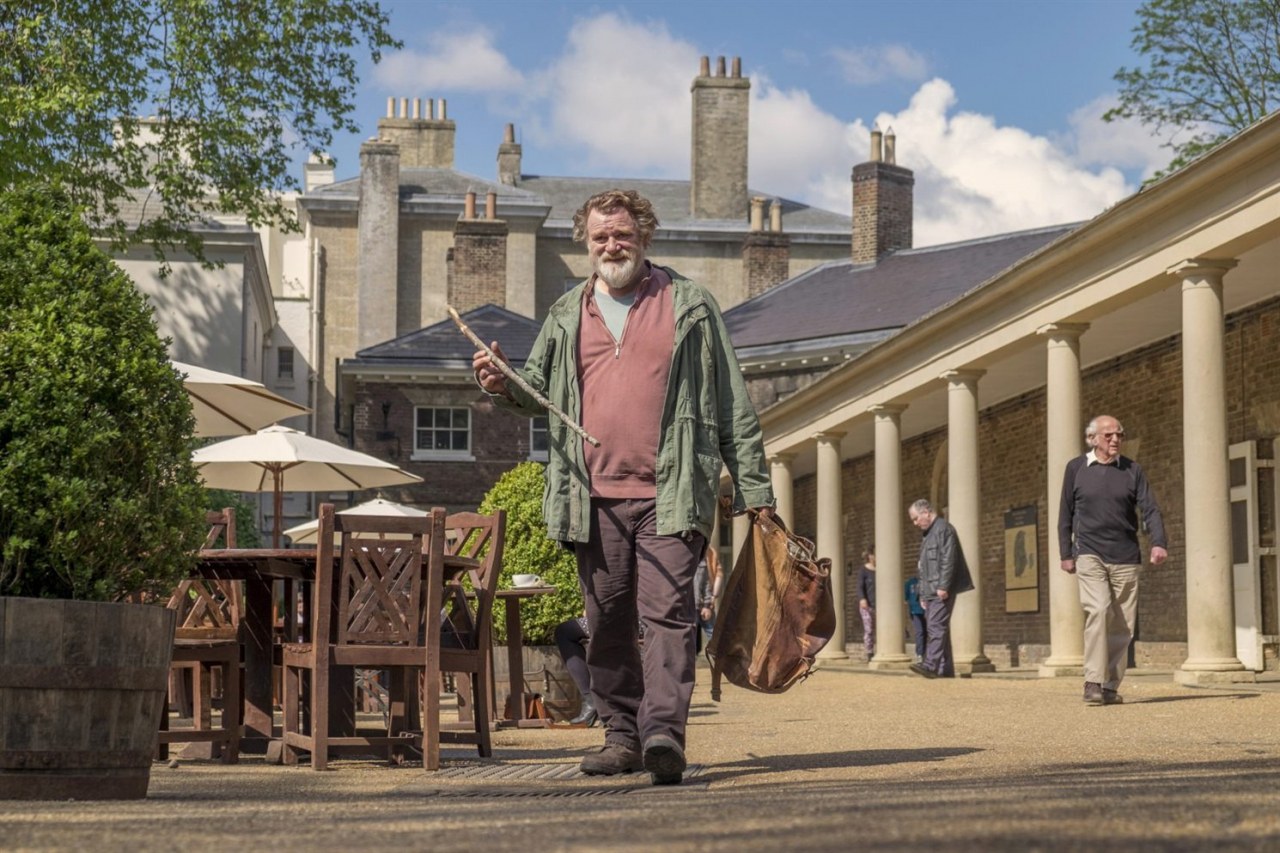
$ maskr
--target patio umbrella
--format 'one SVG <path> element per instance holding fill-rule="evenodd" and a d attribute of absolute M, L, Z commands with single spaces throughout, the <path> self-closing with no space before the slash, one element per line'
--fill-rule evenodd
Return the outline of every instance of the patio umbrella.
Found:
<path fill-rule="evenodd" d="M 230 374 L 180 362 L 172 362 L 174 368 L 184 375 L 184 386 L 191 399 L 196 420 L 196 437 L 208 437 L 252 434 L 257 429 L 287 418 L 307 413 L 311 410 L 268 390 L 260 383 Z"/>
<path fill-rule="evenodd" d="M 193 455 L 193 461 L 207 487 L 246 492 L 272 492 L 274 501 L 273 547 L 280 547 L 283 495 L 285 491 L 314 491 L 354 490 L 420 482 L 421 478 L 390 463 L 286 427 L 277 425 L 265 428 L 252 435 L 231 438 L 197 450 Z"/>
<path fill-rule="evenodd" d="M 375 515 L 390 516 L 417 517 L 427 516 L 429 512 L 381 498 L 377 498 L 339 511 L 339 514 Z M 313 544 L 317 542 L 318 518 L 283 531 L 283 535 L 288 536 L 294 544 Z"/>

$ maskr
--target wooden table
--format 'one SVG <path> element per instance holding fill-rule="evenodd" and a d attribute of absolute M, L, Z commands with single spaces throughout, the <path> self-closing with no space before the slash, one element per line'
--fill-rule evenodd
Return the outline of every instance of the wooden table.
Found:
<path fill-rule="evenodd" d="M 495 706 L 494 715 L 498 725 L 528 728 L 547 727 L 547 720 L 528 720 L 524 718 L 525 698 L 524 688 L 523 647 L 520 606 L 522 600 L 536 596 L 555 593 L 556 586 L 539 586 L 499 589 L 495 592 L 496 597 L 503 602 L 505 609 L 505 620 L 508 648 L 509 679 L 512 713 L 511 719 L 498 719 L 502 711 Z"/>
<path fill-rule="evenodd" d="M 240 581 L 244 583 L 245 612 L 241 621 L 241 640 L 244 646 L 244 736 L 241 741 L 241 752 L 264 754 L 273 736 L 273 627 L 274 581 L 279 580 L 308 583 L 314 579 L 317 549 L 217 549 L 202 551 L 195 571 L 199 576 L 210 579 Z M 286 618 L 294 618 L 292 609 Z"/>

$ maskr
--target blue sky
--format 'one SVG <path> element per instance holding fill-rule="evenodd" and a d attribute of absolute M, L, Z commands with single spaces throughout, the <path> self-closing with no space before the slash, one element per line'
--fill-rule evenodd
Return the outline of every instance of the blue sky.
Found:
<path fill-rule="evenodd" d="M 797 0 L 770 2 L 743 0 L 626 3 L 520 0 L 384 1 L 404 49 L 362 66 L 357 115 L 363 130 L 333 146 L 339 178 L 357 174 L 359 141 L 374 134 L 388 97 L 447 98 L 449 117 L 457 121 L 457 169 L 492 179 L 503 125 L 513 121 L 523 148 L 523 170 L 531 174 L 686 178 L 689 170 L 689 89 L 701 55 L 739 57 L 752 82 L 750 181 L 752 188 L 847 213 L 850 168 L 867 157 L 869 129 L 876 123 L 897 133 L 898 162 L 916 171 L 916 244 L 926 245 L 1091 217 L 1137 189 L 1143 177 L 1166 163 L 1170 154 L 1139 125 L 1102 124 L 1100 116 L 1115 96 L 1114 72 L 1140 62 L 1130 47 L 1137 0 Z"/>

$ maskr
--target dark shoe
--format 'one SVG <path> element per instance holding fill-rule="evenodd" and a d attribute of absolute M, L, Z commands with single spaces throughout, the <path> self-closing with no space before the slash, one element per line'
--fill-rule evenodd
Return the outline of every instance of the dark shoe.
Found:
<path fill-rule="evenodd" d="M 1112 689 L 1102 688 L 1102 704 L 1107 705 L 1117 705 L 1124 704 L 1124 699 L 1117 691 Z"/>
<path fill-rule="evenodd" d="M 653 735 L 644 742 L 643 759 L 644 769 L 650 772 L 653 785 L 667 785 L 680 784 L 686 765 L 683 749 L 676 740 L 666 735 Z"/>
<path fill-rule="evenodd" d="M 1099 683 L 1091 682 L 1085 682 L 1084 687 L 1083 702 L 1088 705 L 1099 706 L 1105 703 L 1103 691 Z"/>
<path fill-rule="evenodd" d="M 912 663 L 909 667 L 910 671 L 927 679 L 934 679 L 938 677 L 937 673 L 918 663 Z"/>
<path fill-rule="evenodd" d="M 577 716 L 568 721 L 569 725 L 577 727 L 594 727 L 598 721 L 598 713 L 594 705 L 592 696 L 588 695 L 582 698 L 580 710 Z"/>
<path fill-rule="evenodd" d="M 609 776 L 638 771 L 645 767 L 639 751 L 616 743 L 607 743 L 598 750 L 584 757 L 580 764 L 580 771 L 587 775 L 600 775 Z"/>

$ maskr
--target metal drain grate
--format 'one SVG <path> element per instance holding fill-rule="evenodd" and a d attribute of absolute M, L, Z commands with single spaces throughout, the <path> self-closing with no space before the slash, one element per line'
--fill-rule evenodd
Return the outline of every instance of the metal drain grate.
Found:
<path fill-rule="evenodd" d="M 711 780 L 705 776 L 705 765 L 693 764 L 686 768 L 683 784 L 676 786 L 652 786 L 647 773 L 639 772 L 610 777 L 587 776 L 579 771 L 577 763 L 553 763 L 515 764 L 494 762 L 446 766 L 422 781 L 422 786 L 431 788 L 432 795 L 445 798 L 492 799 L 594 798 L 627 794 L 706 790 Z M 439 787 L 443 783 L 450 787 Z"/>
<path fill-rule="evenodd" d="M 629 779 L 636 777 L 645 778 L 647 774 L 640 773 L 609 777 L 594 777 L 581 773 L 576 763 L 513 764 L 509 763 L 477 764 L 444 767 L 432 776 L 437 780 L 477 781 L 503 783 L 526 781 L 569 780 L 587 780 L 604 782 Z M 705 772 L 705 765 L 691 763 L 684 772 L 685 781 L 699 777 Z"/>

